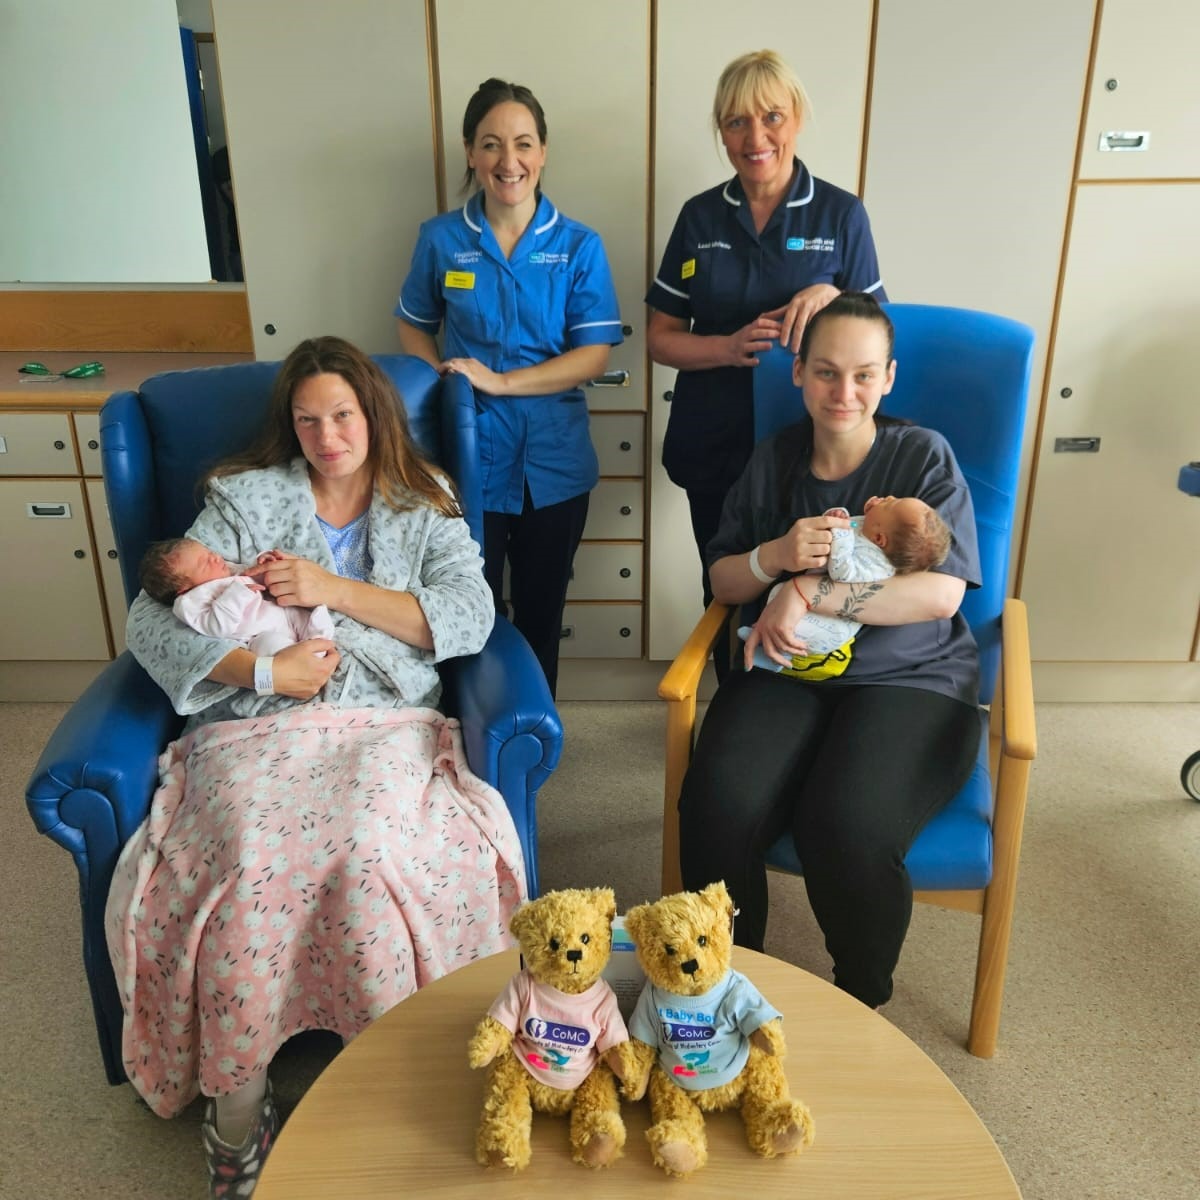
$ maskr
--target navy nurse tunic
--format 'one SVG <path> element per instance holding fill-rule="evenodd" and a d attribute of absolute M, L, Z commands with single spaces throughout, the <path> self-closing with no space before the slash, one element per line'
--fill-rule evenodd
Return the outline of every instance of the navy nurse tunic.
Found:
<path fill-rule="evenodd" d="M 445 324 L 444 357 L 473 357 L 497 373 L 538 364 L 583 345 L 620 344 L 623 338 L 617 298 L 603 244 L 594 230 L 563 216 L 545 196 L 540 196 L 534 218 L 507 259 L 484 216 L 482 193 L 475 193 L 463 208 L 424 221 L 394 315 L 434 336 Z M 551 395 L 496 397 L 476 391 L 479 443 L 486 511 L 521 514 L 526 483 L 535 509 L 588 493 L 598 481 L 598 461 L 589 436 L 587 405 L 581 388 Z"/>
<path fill-rule="evenodd" d="M 843 291 L 864 291 L 886 301 L 866 210 L 856 196 L 812 176 L 797 158 L 790 188 L 761 233 L 756 232 L 742 185 L 737 178 L 690 199 L 681 209 L 658 272 L 644 299 L 653 309 L 691 321 L 691 331 L 699 335 L 730 335 L 763 313 L 786 305 L 798 291 L 813 284 L 828 283 Z M 753 368 L 730 366 L 679 372 L 664 441 L 663 464 L 673 482 L 688 490 L 725 492 L 739 476 L 753 448 Z"/>

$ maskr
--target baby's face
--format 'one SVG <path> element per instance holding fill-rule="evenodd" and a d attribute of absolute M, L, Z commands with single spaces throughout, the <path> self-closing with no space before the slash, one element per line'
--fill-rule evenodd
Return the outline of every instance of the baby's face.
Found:
<path fill-rule="evenodd" d="M 881 537 L 888 539 L 904 528 L 914 527 L 923 521 L 928 507 L 924 502 L 912 497 L 904 498 L 887 497 L 871 497 L 864 506 L 863 535 L 878 545 Z"/>
<path fill-rule="evenodd" d="M 206 582 L 232 576 L 232 570 L 222 557 L 200 543 L 188 540 L 175 551 L 171 558 L 171 568 L 185 580 L 185 584 L 180 589 L 180 593 Z"/>

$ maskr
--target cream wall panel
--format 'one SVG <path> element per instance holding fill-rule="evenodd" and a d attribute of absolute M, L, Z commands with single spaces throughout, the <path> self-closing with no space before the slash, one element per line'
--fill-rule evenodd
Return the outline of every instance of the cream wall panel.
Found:
<path fill-rule="evenodd" d="M 1200 207 L 1199 183 L 1080 187 L 1076 203 L 1023 578 L 1022 595 L 1029 602 L 1033 655 L 1036 660 L 1113 661 L 1181 661 L 1189 659 L 1200 603 L 1200 503 L 1176 490 L 1179 466 L 1197 455 L 1196 331 L 1200 324 L 1200 242 L 1195 219 Z M 1054 453 L 1056 437 L 1100 437 L 1099 453 Z"/>
<path fill-rule="evenodd" d="M 967 20 L 961 0 L 881 0 L 865 192 L 889 297 L 894 301 L 953 305 L 996 312 L 1028 323 L 1037 333 L 1018 509 L 1023 510 L 1057 284 L 1096 0 L 1014 0 L 1002 5 L 971 4 Z M 902 346 L 897 348 L 900 371 L 904 364 Z"/>
<path fill-rule="evenodd" d="M 604 242 L 619 296 L 622 318 L 634 331 L 611 353 L 609 368 L 630 371 L 630 388 L 588 388 L 587 398 L 590 409 L 644 409 L 646 392 L 642 297 L 644 293 L 647 193 L 650 3 L 646 0 L 601 4 L 572 0 L 510 0 L 500 11 L 492 0 L 438 0 L 436 5 L 447 202 L 451 208 L 464 202 L 460 187 L 465 167 L 461 121 L 468 99 L 484 79 L 494 75 L 529 87 L 544 107 L 548 130 L 548 155 L 542 183 L 547 196 L 565 214 L 597 230 Z"/>
<path fill-rule="evenodd" d="M 214 27 L 256 356 L 280 359 L 303 337 L 331 333 L 348 337 L 372 353 L 398 350 L 393 310 L 420 222 L 434 213 L 436 205 L 424 4 L 417 0 L 359 0 L 333 5 L 317 0 L 213 0 Z"/>
<path fill-rule="evenodd" d="M 1200 90 L 1196 83 L 1196 64 L 1200 54 L 1200 6 L 1192 0 L 1105 0 L 1080 168 L 1080 178 L 1126 179 L 1200 177 Z M 1106 132 L 1149 132 L 1145 151 L 1100 151 L 1101 137 Z"/>
<path fill-rule="evenodd" d="M 799 74 L 813 103 L 813 117 L 798 139 L 798 153 L 816 175 L 851 191 L 857 191 L 870 45 L 871 3 L 861 0 L 833 5 L 817 0 L 765 0 L 753 8 L 755 32 L 748 32 L 749 21 L 732 21 L 728 3 L 717 0 L 659 0 L 655 120 L 653 270 L 657 266 L 681 206 L 692 196 L 732 176 L 732 170 L 712 132 L 710 114 L 717 80 L 726 63 L 744 52 L 770 47 L 778 51 Z M 701 613 L 700 569 L 684 493 L 671 484 L 661 466 L 662 443 L 670 410 L 665 396 L 673 387 L 675 371 L 655 366 L 651 379 L 650 569 L 647 655 L 652 659 L 672 659 Z M 881 250 L 885 282 L 889 265 Z"/>

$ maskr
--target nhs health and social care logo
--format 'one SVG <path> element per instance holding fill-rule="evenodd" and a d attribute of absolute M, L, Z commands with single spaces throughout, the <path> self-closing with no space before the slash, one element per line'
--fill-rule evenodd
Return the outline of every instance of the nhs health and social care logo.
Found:
<path fill-rule="evenodd" d="M 547 1021 L 540 1018 L 532 1017 L 525 1022 L 525 1031 L 528 1036 L 535 1040 L 579 1047 L 585 1047 L 590 1044 L 591 1036 L 587 1029 L 570 1025 Z"/>
<path fill-rule="evenodd" d="M 535 251 L 530 253 L 528 260 L 531 264 L 542 265 L 547 265 L 568 264 L 571 256 L 567 253 L 539 252 Z"/>
<path fill-rule="evenodd" d="M 786 241 L 786 250 L 791 251 L 824 252 L 831 252 L 835 250 L 836 238 L 815 238 L 789 237 Z"/>

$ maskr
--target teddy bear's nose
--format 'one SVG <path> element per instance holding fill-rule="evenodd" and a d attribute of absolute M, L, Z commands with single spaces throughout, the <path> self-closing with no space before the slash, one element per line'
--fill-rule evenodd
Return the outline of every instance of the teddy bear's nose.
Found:
<path fill-rule="evenodd" d="M 699 964 L 697 960 L 693 958 L 681 964 L 681 970 L 689 975 L 694 975 L 699 968 Z"/>
<path fill-rule="evenodd" d="M 566 957 L 569 962 L 576 963 L 582 959 L 583 955 L 582 950 L 576 949 L 566 951 Z"/>

